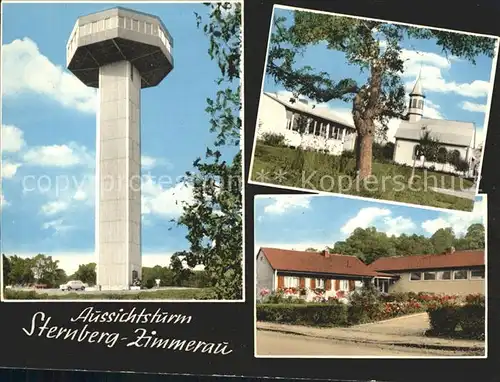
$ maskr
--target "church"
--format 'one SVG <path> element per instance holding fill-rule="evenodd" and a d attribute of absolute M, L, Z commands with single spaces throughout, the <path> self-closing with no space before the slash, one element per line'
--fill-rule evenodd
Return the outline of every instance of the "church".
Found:
<path fill-rule="evenodd" d="M 411 166 L 424 167 L 432 170 L 463 174 L 467 176 L 473 176 L 477 160 L 474 154 L 476 146 L 476 128 L 474 123 L 440 119 L 423 118 L 425 96 L 423 90 L 420 74 L 410 94 L 409 106 L 406 120 L 402 120 L 395 134 L 395 143 L 393 157 L 395 163 Z M 428 131 L 427 136 L 436 142 L 438 147 L 436 158 L 425 158 L 422 154 L 420 146 L 422 137 L 426 135 Z M 459 171 L 449 162 L 462 160 L 468 164 L 466 171 Z"/>
<path fill-rule="evenodd" d="M 398 164 L 410 166 L 423 167 L 433 170 L 473 177 L 479 160 L 475 157 L 476 149 L 476 128 L 473 123 L 450 120 L 423 118 L 425 98 L 420 75 L 419 75 L 410 94 L 408 111 L 405 119 L 401 121 L 394 137 L 394 144 L 393 161 Z M 352 121 L 348 121 L 328 108 L 316 108 L 308 103 L 306 99 L 290 99 L 275 93 L 264 92 L 261 97 L 259 107 L 258 125 L 256 133 L 258 139 L 262 140 L 266 134 L 281 135 L 288 146 L 326 152 L 333 155 L 339 155 L 343 152 L 353 150 L 355 145 L 356 129 Z M 424 158 L 420 149 L 421 140 L 427 131 L 431 139 L 437 142 L 438 147 L 436 158 Z M 460 160 L 468 165 L 467 171 L 458 171 L 452 163 Z"/>

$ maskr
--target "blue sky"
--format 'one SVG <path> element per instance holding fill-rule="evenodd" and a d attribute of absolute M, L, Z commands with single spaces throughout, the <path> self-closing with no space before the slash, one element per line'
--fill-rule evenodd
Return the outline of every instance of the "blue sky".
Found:
<path fill-rule="evenodd" d="M 473 212 L 445 212 L 429 209 L 409 207 L 398 205 L 368 201 L 362 199 L 331 196 L 303 195 L 280 195 L 266 196 L 263 195 L 256 197 L 254 205 L 255 215 L 255 248 L 256 252 L 261 247 L 273 247 L 287 249 L 305 250 L 310 247 L 322 250 L 326 246 L 333 246 L 336 241 L 344 240 L 358 227 L 364 228 L 373 227 L 389 235 L 414 234 L 423 235 L 429 238 L 437 229 L 451 227 L 457 235 L 463 235 L 471 224 L 479 222 L 485 224 L 486 196 L 477 196 Z"/>
<path fill-rule="evenodd" d="M 3 43 L 2 168 L 3 187 L 2 222 L 2 252 L 9 254 L 31 255 L 45 253 L 61 258 L 61 264 L 73 267 L 79 263 L 93 261 L 94 235 L 94 191 L 93 176 L 95 168 L 96 95 L 93 89 L 87 88 L 66 70 L 66 43 L 78 17 L 116 6 L 112 4 L 3 4 Z M 218 89 L 215 81 L 220 74 L 216 64 L 210 60 L 208 53 L 208 38 L 196 26 L 195 12 L 207 16 L 208 7 L 201 4 L 135 4 L 130 8 L 160 16 L 174 40 L 174 70 L 156 87 L 142 90 L 141 130 L 143 176 L 151 175 L 152 179 L 143 183 L 143 258 L 146 266 L 151 263 L 168 264 L 168 254 L 188 248 L 185 227 L 173 227 L 169 220 L 180 215 L 181 208 L 177 201 L 189 201 L 191 194 L 190 189 L 176 183 L 198 156 L 202 156 L 215 137 L 209 133 L 209 116 L 205 112 L 207 97 L 213 97 Z M 229 161 L 236 149 L 227 149 L 224 153 Z M 57 180 L 61 190 L 56 192 Z"/>
<path fill-rule="evenodd" d="M 422 75 L 423 88 L 426 98 L 424 117 L 473 122 L 478 129 L 478 134 L 483 140 L 487 101 L 492 88 L 491 76 L 493 60 L 485 56 L 477 57 L 476 66 L 464 60 L 453 57 L 447 58 L 433 40 L 405 40 L 402 45 L 403 50 L 402 57 L 405 61 L 405 68 L 402 78 L 408 90 L 411 89 L 420 71 Z M 297 67 L 308 65 L 319 71 L 325 71 L 334 79 L 352 78 L 363 83 L 367 76 L 359 71 L 359 67 L 349 66 L 346 62 L 344 53 L 326 49 L 326 42 L 307 48 L 303 57 L 297 59 Z M 333 101 L 321 106 L 329 107 L 345 119 L 352 121 L 350 104 L 340 101 Z M 264 92 L 281 92 L 285 90 L 280 84 L 276 85 L 271 78 L 266 78 L 264 84 Z M 275 17 L 286 17 L 289 21 L 293 20 L 293 11 L 275 7 Z M 398 121 L 394 120 L 389 123 L 388 137 L 392 138 L 398 125 Z"/>

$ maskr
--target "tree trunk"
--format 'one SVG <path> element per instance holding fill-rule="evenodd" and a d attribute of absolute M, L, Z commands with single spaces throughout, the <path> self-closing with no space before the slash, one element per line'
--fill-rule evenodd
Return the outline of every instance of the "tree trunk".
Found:
<path fill-rule="evenodd" d="M 362 180 L 366 178 L 372 174 L 372 153 L 373 143 L 374 137 L 372 132 L 367 134 L 359 136 L 359 162 L 358 171 L 359 169 L 358 178 Z"/>

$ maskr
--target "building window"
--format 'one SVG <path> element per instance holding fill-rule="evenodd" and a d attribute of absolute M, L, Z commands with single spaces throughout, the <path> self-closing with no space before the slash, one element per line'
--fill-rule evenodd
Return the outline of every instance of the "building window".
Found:
<path fill-rule="evenodd" d="M 451 271 L 439 271 L 441 272 L 437 272 L 437 279 L 440 280 L 451 280 Z"/>
<path fill-rule="evenodd" d="M 467 279 L 467 273 L 469 273 L 465 270 L 458 270 L 453 272 L 453 279 L 456 280 L 463 280 Z"/>
<path fill-rule="evenodd" d="M 349 290 L 349 281 L 347 280 L 340 280 L 340 290 L 345 291 Z"/>
<path fill-rule="evenodd" d="M 298 277 L 286 276 L 284 278 L 284 287 L 287 288 L 294 288 L 299 286 L 299 279 Z"/>
<path fill-rule="evenodd" d="M 434 272 L 424 272 L 424 279 L 425 281 L 436 280 L 436 273 Z"/>
<path fill-rule="evenodd" d="M 145 33 L 150 34 L 151 36 L 152 32 L 152 24 L 146 22 L 145 25 Z"/>
<path fill-rule="evenodd" d="M 485 271 L 483 270 L 471 270 L 470 273 L 470 278 L 473 279 L 484 279 L 485 277 Z"/>
<path fill-rule="evenodd" d="M 419 109 L 423 109 L 423 100 L 418 100 L 418 107 Z"/>
<path fill-rule="evenodd" d="M 411 273 L 410 274 L 410 281 L 418 281 L 422 279 L 422 273 L 420 272 L 413 272 Z"/>
<path fill-rule="evenodd" d="M 316 288 L 324 289 L 325 287 L 325 280 L 323 279 L 315 279 L 315 284 Z"/>

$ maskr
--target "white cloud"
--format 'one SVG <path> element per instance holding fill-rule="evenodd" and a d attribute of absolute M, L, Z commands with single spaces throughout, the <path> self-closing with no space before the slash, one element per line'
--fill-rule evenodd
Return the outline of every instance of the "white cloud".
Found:
<path fill-rule="evenodd" d="M 73 167 L 71 166 L 86 164 L 90 166 L 94 166 L 94 155 L 88 152 L 86 148 L 75 143 L 72 142 L 67 145 L 65 144 L 61 145 L 39 146 L 28 149 L 23 156 L 24 161 L 28 164 L 36 166 L 49 167 Z"/>
<path fill-rule="evenodd" d="M 154 168 L 157 163 L 157 159 L 149 156 L 144 156 L 146 155 L 142 156 L 141 157 L 141 166 L 145 169 L 150 169 Z"/>
<path fill-rule="evenodd" d="M 437 218 L 424 221 L 421 226 L 429 234 L 434 234 L 438 229 L 445 228 L 452 228 L 456 235 L 463 235 L 467 232 L 467 228 L 472 224 L 477 223 L 484 223 L 486 204 L 484 197 L 481 201 L 475 201 L 473 212 L 462 212 L 458 211 L 456 212 L 444 213 Z"/>
<path fill-rule="evenodd" d="M 41 211 L 44 215 L 49 216 L 55 215 L 68 209 L 69 208 L 69 204 L 65 201 L 52 201 L 45 204 L 41 206 Z"/>
<path fill-rule="evenodd" d="M 271 196 L 267 199 L 273 200 L 272 204 L 267 205 L 264 209 L 264 213 L 273 214 L 283 214 L 293 209 L 308 209 L 310 206 L 310 195 L 279 195 L 275 196 Z"/>
<path fill-rule="evenodd" d="M 444 119 L 444 117 L 440 111 L 440 105 L 438 105 L 433 102 L 429 99 L 426 99 L 424 103 L 424 109 L 423 113 L 425 118 L 438 119 Z"/>
<path fill-rule="evenodd" d="M 5 207 L 9 206 L 10 204 L 5 198 L 3 194 L 0 189 L 0 210 L 1 210 Z"/>
<path fill-rule="evenodd" d="M 1 173 L 2 179 L 10 179 L 14 177 L 17 172 L 18 168 L 22 165 L 18 163 L 12 163 L 5 160 L 3 160 L 2 163 L 1 169 Z"/>
<path fill-rule="evenodd" d="M 95 113 L 97 105 L 97 97 L 95 89 L 87 87 L 74 76 L 61 67 L 54 64 L 45 56 L 41 53 L 36 43 L 26 37 L 11 42 L 2 46 L 2 53 L 3 73 L 9 73 L 2 77 L 3 83 L 3 95 L 9 97 L 29 92 L 35 93 L 52 99 L 64 106 L 84 112 Z"/>
<path fill-rule="evenodd" d="M 465 101 L 461 103 L 461 107 L 464 111 L 465 110 L 472 112 L 476 112 L 485 113 L 487 108 L 487 106 L 486 104 L 482 104 L 470 102 L 469 101 Z"/>
<path fill-rule="evenodd" d="M 60 235 L 74 228 L 75 227 L 65 224 L 63 219 L 58 219 L 56 220 L 45 222 L 42 226 L 43 229 L 48 230 L 50 229 L 53 230 L 55 235 Z"/>
<path fill-rule="evenodd" d="M 404 49 L 401 51 L 401 58 L 405 61 L 403 77 L 411 78 L 413 80 L 406 82 L 406 88 L 408 91 L 412 89 L 415 81 L 420 72 L 421 79 L 424 92 L 453 93 L 466 97 L 470 97 L 474 98 L 487 96 L 491 88 L 490 82 L 481 80 L 475 80 L 469 83 L 458 83 L 455 81 L 447 81 L 443 75 L 443 71 L 448 71 L 454 59 L 450 59 L 435 53 Z"/>
<path fill-rule="evenodd" d="M 416 224 L 409 218 L 404 217 L 400 216 L 395 218 L 391 217 L 387 217 L 384 219 L 385 229 L 383 229 L 388 236 L 399 236 L 404 233 L 407 233 L 412 230 L 416 228 Z"/>
<path fill-rule="evenodd" d="M 182 215 L 184 205 L 194 202 L 192 186 L 181 183 L 177 183 L 174 187 L 165 188 L 160 184 L 155 183 L 151 177 L 144 177 L 142 183 L 141 191 L 142 193 L 142 214 L 145 215 L 152 214 L 170 218 Z"/>
<path fill-rule="evenodd" d="M 23 136 L 24 134 L 22 130 L 15 126 L 11 125 L 2 125 L 1 138 L 1 147 L 3 152 L 18 152 L 24 147 L 26 143 Z"/>
<path fill-rule="evenodd" d="M 82 189 L 78 189 L 73 196 L 73 199 L 78 201 L 82 201 L 87 199 L 88 197 L 87 193 L 83 190 Z"/>
<path fill-rule="evenodd" d="M 341 228 L 341 232 L 347 235 L 351 234 L 356 228 L 366 228 L 373 224 L 378 218 L 390 215 L 391 211 L 388 209 L 373 207 L 361 208 L 357 214 L 357 215 L 347 221 Z"/>

